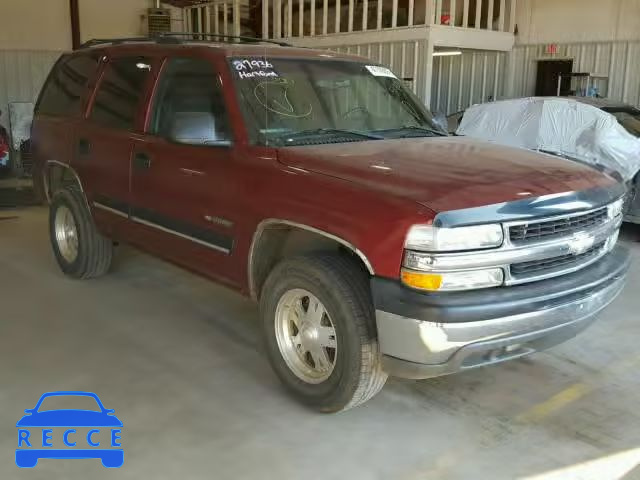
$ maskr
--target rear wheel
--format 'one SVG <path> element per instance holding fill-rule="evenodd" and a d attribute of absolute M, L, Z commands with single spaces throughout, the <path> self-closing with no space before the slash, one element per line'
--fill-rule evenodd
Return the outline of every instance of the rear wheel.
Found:
<path fill-rule="evenodd" d="M 366 274 L 347 256 L 321 253 L 284 260 L 276 266 L 267 279 L 263 288 L 260 301 L 263 331 L 270 363 L 287 389 L 302 402 L 324 412 L 335 412 L 348 409 L 367 401 L 383 387 L 387 376 L 381 369 L 372 302 Z"/>
<path fill-rule="evenodd" d="M 113 245 L 111 241 L 99 233 L 90 214 L 82 193 L 75 187 L 67 187 L 55 193 L 51 202 L 49 220 L 50 238 L 55 257 L 60 267 L 65 274 L 72 277 L 85 279 L 97 277 L 107 273 L 112 261 L 113 251 Z"/>

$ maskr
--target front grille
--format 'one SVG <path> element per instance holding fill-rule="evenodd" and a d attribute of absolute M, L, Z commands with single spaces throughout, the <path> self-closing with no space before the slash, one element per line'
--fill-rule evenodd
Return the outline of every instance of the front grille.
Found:
<path fill-rule="evenodd" d="M 514 277 L 530 277 L 547 274 L 557 270 L 567 270 L 574 266 L 588 262 L 592 258 L 597 257 L 602 251 L 605 246 L 606 242 L 603 242 L 580 254 L 570 254 L 541 260 L 518 263 L 510 266 L 511 275 Z"/>
<path fill-rule="evenodd" d="M 510 241 L 516 244 L 520 244 L 550 239 L 569 235 L 595 227 L 607 221 L 608 217 L 608 211 L 606 207 L 590 212 L 553 220 L 543 221 L 511 226 L 509 228 Z"/>

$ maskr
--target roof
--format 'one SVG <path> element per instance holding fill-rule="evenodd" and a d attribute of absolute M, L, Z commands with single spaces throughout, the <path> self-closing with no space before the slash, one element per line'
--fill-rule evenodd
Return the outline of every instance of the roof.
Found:
<path fill-rule="evenodd" d="M 164 0 L 164 3 L 167 3 L 175 7 L 180 7 L 178 8 L 186 7 L 197 6 L 195 5 L 209 3 L 209 0 Z"/>
<path fill-rule="evenodd" d="M 147 38 L 143 37 L 135 38 L 96 39 L 86 42 L 81 48 L 99 49 L 104 48 L 130 48 L 137 46 L 148 48 L 175 48 L 194 47 L 215 49 L 226 56 L 262 56 L 266 54 L 270 56 L 285 57 L 330 58 L 347 59 L 357 61 L 370 61 L 363 57 L 354 55 L 338 53 L 326 50 L 318 50 L 301 47 L 297 47 L 283 43 L 245 37 L 228 37 L 229 40 L 238 39 L 237 44 L 229 41 L 184 40 L 177 36 L 169 35 L 156 38 Z"/>
<path fill-rule="evenodd" d="M 605 98 L 585 97 L 561 97 L 564 98 L 574 100 L 578 102 L 587 104 L 601 109 L 606 108 L 636 109 L 638 108 L 620 101 L 618 101 Z"/>
<path fill-rule="evenodd" d="M 493 105 L 508 104 L 512 102 L 521 100 L 529 102 L 533 102 L 557 99 L 560 99 L 568 101 L 573 101 L 593 106 L 600 109 L 609 108 L 631 109 L 638 110 L 638 108 L 632 105 L 619 101 L 603 98 L 588 97 L 568 96 L 559 97 L 553 96 L 549 96 L 547 97 L 527 97 L 512 99 L 505 99 L 487 103 L 487 105 Z"/>
<path fill-rule="evenodd" d="M 261 45 L 249 44 L 213 44 L 208 42 L 194 43 L 190 44 L 196 46 L 219 48 L 228 56 L 261 56 L 267 54 L 271 56 L 286 57 L 327 58 L 349 59 L 359 61 L 367 60 L 366 58 L 359 56 L 339 53 L 325 50 L 319 50 L 293 46 L 287 47 L 265 44 Z"/>

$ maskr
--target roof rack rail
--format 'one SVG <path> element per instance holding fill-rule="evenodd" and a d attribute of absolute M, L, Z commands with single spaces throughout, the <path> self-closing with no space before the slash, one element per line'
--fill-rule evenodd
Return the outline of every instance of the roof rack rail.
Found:
<path fill-rule="evenodd" d="M 220 39 L 229 43 L 269 43 L 286 47 L 291 47 L 294 45 L 284 42 L 254 37 L 228 35 L 211 33 L 193 32 L 172 32 L 170 33 L 166 33 L 160 34 L 158 38 L 192 37 L 193 40 L 202 40 L 206 38 Z"/>
<path fill-rule="evenodd" d="M 106 39 L 92 39 L 85 42 L 77 48 L 83 49 L 101 45 L 115 45 L 127 43 L 142 42 L 147 42 L 171 44 L 180 44 L 186 41 L 205 41 L 218 39 L 226 43 L 268 43 L 286 47 L 293 47 L 289 43 L 272 40 L 253 37 L 218 34 L 195 32 L 172 32 L 168 33 L 164 33 L 151 37 L 130 37 Z"/>
<path fill-rule="evenodd" d="M 106 39 L 91 39 L 81 44 L 77 49 L 83 49 L 101 45 L 105 45 L 110 44 L 115 45 L 124 43 L 143 42 L 168 43 L 175 44 L 183 43 L 178 38 L 166 37 L 161 37 L 129 37 Z"/>

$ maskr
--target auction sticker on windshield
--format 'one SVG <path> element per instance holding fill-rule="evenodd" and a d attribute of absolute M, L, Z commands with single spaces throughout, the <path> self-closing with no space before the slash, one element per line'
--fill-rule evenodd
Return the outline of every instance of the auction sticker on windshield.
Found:
<path fill-rule="evenodd" d="M 380 77 L 384 77 L 397 78 L 393 72 L 389 69 L 385 67 L 379 66 L 368 66 L 368 65 L 364 67 L 372 74 L 372 75 Z"/>

